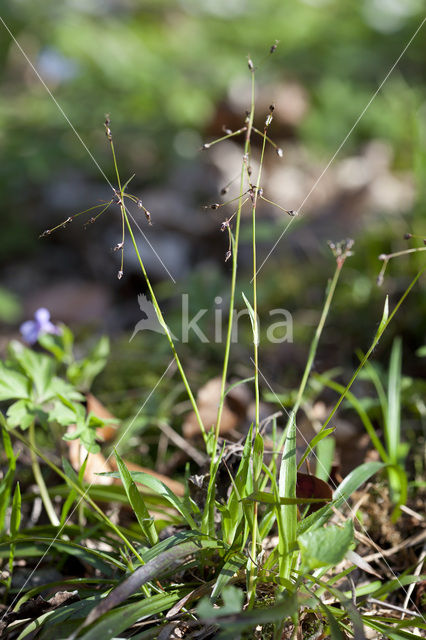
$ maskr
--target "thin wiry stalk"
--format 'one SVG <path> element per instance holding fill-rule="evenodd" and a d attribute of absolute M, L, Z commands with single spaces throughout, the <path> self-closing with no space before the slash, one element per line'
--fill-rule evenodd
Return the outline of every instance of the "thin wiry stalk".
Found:
<path fill-rule="evenodd" d="M 126 210 L 122 203 L 121 208 L 122 214 L 131 237 L 132 241 L 138 260 L 140 266 L 151 295 L 152 301 L 158 320 L 165 332 L 167 338 L 179 371 L 198 423 L 205 440 L 207 435 L 196 401 L 191 389 L 180 359 L 178 355 L 169 329 L 165 321 L 143 262 L 128 218 Z"/>
<path fill-rule="evenodd" d="M 31 463 L 33 474 L 40 491 L 40 495 L 50 521 L 53 526 L 58 527 L 60 523 L 53 506 L 39 465 L 37 455 L 35 451 L 35 427 L 34 422 L 30 424 L 29 431 L 29 436 Z"/>
<path fill-rule="evenodd" d="M 217 416 L 213 451 L 215 451 L 220 431 L 220 424 L 224 406 L 226 382 L 229 362 L 230 348 L 232 335 L 237 269 L 241 211 L 243 202 L 244 188 L 244 180 L 246 165 L 243 159 L 241 170 L 240 179 L 240 184 L 239 205 L 236 214 L 235 232 L 232 253 L 232 272 L 228 324 L 223 366 L 222 375 L 220 399 Z M 247 156 L 250 148 L 250 139 L 254 116 L 254 100 L 255 92 L 254 71 L 251 72 L 251 106 L 247 124 L 244 149 L 244 160 Z"/>
<path fill-rule="evenodd" d="M 150 280 L 138 248 L 128 217 L 126 208 L 123 201 L 124 197 L 124 190 L 121 186 L 121 184 L 116 157 L 113 141 L 111 137 L 107 135 L 111 148 L 116 176 L 120 194 L 120 208 L 122 217 L 123 231 L 123 245 L 124 243 L 124 225 L 126 225 L 130 235 L 134 249 L 136 253 L 140 267 L 148 287 L 157 318 L 165 333 L 169 343 L 175 360 L 186 390 L 204 439 L 206 439 L 206 431 L 193 394 L 182 365 L 176 350 L 172 336 L 163 316 Z"/>

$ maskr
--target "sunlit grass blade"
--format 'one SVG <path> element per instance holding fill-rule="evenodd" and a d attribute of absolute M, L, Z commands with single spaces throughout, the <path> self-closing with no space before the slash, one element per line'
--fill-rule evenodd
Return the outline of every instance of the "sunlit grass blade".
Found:
<path fill-rule="evenodd" d="M 8 462 L 8 469 L 0 483 L 0 534 L 4 531 L 5 525 L 5 518 L 7 509 L 9 505 L 10 499 L 15 473 L 17 456 L 14 455 L 10 437 L 6 430 L 2 425 L 2 434 L 4 449 Z"/>
<path fill-rule="evenodd" d="M 113 638 L 128 628 L 137 621 L 141 621 L 155 615 L 168 610 L 187 593 L 190 589 L 181 588 L 181 589 L 153 595 L 143 600 L 141 599 L 109 612 L 94 624 L 91 629 L 79 636 L 79 640 L 99 640 L 99 638 Z"/>
<path fill-rule="evenodd" d="M 132 507 L 142 531 L 147 538 L 150 544 L 153 545 L 158 542 L 158 536 L 153 519 L 148 510 L 141 494 L 131 476 L 131 475 L 123 461 L 116 450 L 115 455 L 120 476 L 128 498 L 129 502 Z"/>
<path fill-rule="evenodd" d="M 215 581 L 215 584 L 210 597 L 212 602 L 213 602 L 221 595 L 222 591 L 226 586 L 232 578 L 241 568 L 245 564 L 246 560 L 244 557 L 235 555 L 226 561 L 219 573 Z"/>
<path fill-rule="evenodd" d="M 83 626 L 88 626 L 98 618 L 114 607 L 117 606 L 131 595 L 137 592 L 141 586 L 152 580 L 156 580 L 162 575 L 171 573 L 190 556 L 209 548 L 217 549 L 219 545 L 217 541 L 206 538 L 200 538 L 200 539 L 187 542 L 179 545 L 175 545 L 157 555 L 146 563 L 138 568 L 117 587 L 104 599 L 100 603 L 91 613 Z"/>
<path fill-rule="evenodd" d="M 336 445 L 335 439 L 331 436 L 321 440 L 317 443 L 317 461 L 315 469 L 315 476 L 325 482 L 328 482 L 333 462 Z"/>
<path fill-rule="evenodd" d="M 188 508 L 182 499 L 177 496 L 162 482 L 153 476 L 147 473 L 138 471 L 129 471 L 130 475 L 133 480 L 147 486 L 152 491 L 165 499 L 181 514 L 191 529 L 197 529 L 196 525 Z M 99 474 L 100 475 L 116 478 L 120 478 L 120 472 L 108 472 Z"/>
<path fill-rule="evenodd" d="M 279 534 L 278 548 L 279 558 L 279 577 L 284 580 L 289 580 L 292 565 L 293 549 L 296 542 L 297 514 L 297 504 L 291 505 L 284 505 L 277 508 L 277 519 Z M 294 417 L 289 426 L 283 452 L 278 486 L 280 498 L 285 498 L 296 499 L 297 472 L 296 451 L 296 430 L 295 417 Z"/>

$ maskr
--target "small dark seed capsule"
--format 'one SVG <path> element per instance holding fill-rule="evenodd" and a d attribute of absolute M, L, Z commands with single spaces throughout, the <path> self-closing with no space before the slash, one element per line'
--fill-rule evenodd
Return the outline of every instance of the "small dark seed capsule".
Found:
<path fill-rule="evenodd" d="M 277 47 L 277 43 L 276 43 L 270 47 L 270 53 L 272 54 L 276 51 Z"/>
<path fill-rule="evenodd" d="M 274 113 L 273 112 L 275 108 L 275 105 L 273 104 L 272 103 L 269 107 L 270 113 Z"/>
<path fill-rule="evenodd" d="M 119 250 L 123 248 L 124 243 L 122 242 L 120 243 L 119 243 L 115 246 L 113 250 L 114 250 L 114 252 Z"/>
<path fill-rule="evenodd" d="M 221 227 L 221 231 L 224 232 L 225 230 L 225 229 L 229 228 L 229 221 L 225 220 L 227 221 L 222 222 Z"/>
<path fill-rule="evenodd" d="M 426 245 L 426 239 L 423 239 L 423 244 Z"/>
<path fill-rule="evenodd" d="M 412 234 L 410 233 L 405 233 L 404 235 L 404 239 L 407 240 L 411 239 L 412 238 Z"/>
<path fill-rule="evenodd" d="M 139 198 L 137 202 L 137 207 L 140 209 L 144 208 L 143 207 L 142 201 Z"/>
<path fill-rule="evenodd" d="M 225 195 L 229 190 L 229 187 L 225 187 L 221 189 L 220 193 L 221 195 Z"/>
<path fill-rule="evenodd" d="M 217 210 L 220 206 L 220 204 L 216 203 L 214 203 L 210 205 L 210 208 L 213 210 Z"/>
<path fill-rule="evenodd" d="M 250 71 L 253 71 L 254 69 L 254 65 L 251 59 L 249 57 L 248 62 L 248 67 Z"/>

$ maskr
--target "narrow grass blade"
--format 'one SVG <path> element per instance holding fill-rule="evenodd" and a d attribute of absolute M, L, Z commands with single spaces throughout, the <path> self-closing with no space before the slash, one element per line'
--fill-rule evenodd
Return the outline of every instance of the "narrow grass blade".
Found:
<path fill-rule="evenodd" d="M 145 504 L 144 500 L 124 462 L 115 450 L 115 454 L 118 470 L 130 504 L 132 507 L 142 531 L 149 541 L 150 545 L 155 545 L 158 541 L 158 535 L 152 518 Z"/>
<path fill-rule="evenodd" d="M 332 437 L 318 441 L 317 448 L 317 462 L 315 470 L 315 476 L 319 479 L 328 482 L 332 466 L 335 449 L 335 439 Z"/>
<path fill-rule="evenodd" d="M 225 563 L 216 579 L 214 588 L 213 588 L 210 599 L 213 602 L 220 596 L 224 588 L 229 583 L 232 578 L 241 568 L 246 562 L 246 558 L 243 558 L 235 555 L 227 561 Z"/>
<path fill-rule="evenodd" d="M 2 433 L 4 448 L 8 461 L 8 469 L 0 483 L 0 534 L 4 531 L 5 525 L 5 518 L 7 509 L 9 505 L 12 488 L 15 474 L 17 457 L 14 455 L 10 437 L 5 428 L 2 428 Z"/>
<path fill-rule="evenodd" d="M 146 486 L 156 494 L 158 494 L 168 501 L 183 517 L 189 526 L 193 529 L 197 529 L 196 525 L 189 510 L 183 501 L 177 496 L 163 483 L 153 476 L 147 473 L 138 471 L 130 471 L 131 478 L 136 482 L 138 482 Z M 119 472 L 106 472 L 98 475 L 100 475 L 117 478 L 121 478 Z"/>
<path fill-rule="evenodd" d="M 252 327 L 253 341 L 253 345 L 259 345 L 258 322 L 256 321 L 254 309 L 243 292 L 241 293 L 248 311 Z"/>
<path fill-rule="evenodd" d="M 137 569 L 106 597 L 91 613 L 83 626 L 88 626 L 101 616 L 136 592 L 143 585 L 151 580 L 156 579 L 160 576 L 175 570 L 183 562 L 186 557 L 210 547 L 217 548 L 217 542 L 206 539 L 189 542 L 174 547 L 165 551 Z"/>
<path fill-rule="evenodd" d="M 160 613 L 166 611 L 183 597 L 188 590 L 174 590 L 176 591 L 166 593 L 156 594 L 146 599 L 131 603 L 108 613 L 101 618 L 91 629 L 79 636 L 79 640 L 98 640 L 101 638 L 115 638 L 120 632 L 124 631 L 137 621 L 141 621 L 149 617 Z"/>
<path fill-rule="evenodd" d="M 385 437 L 388 451 L 391 461 L 395 464 L 399 464 L 398 456 L 400 444 L 400 408 L 401 386 L 401 376 L 402 346 L 401 339 L 395 339 L 393 345 L 391 353 L 389 370 L 387 428 L 385 431 Z"/>
<path fill-rule="evenodd" d="M 297 515 L 297 504 L 281 506 L 277 508 L 277 521 L 279 533 L 278 549 L 279 557 L 279 575 L 280 579 L 289 580 L 293 555 L 292 551 L 296 541 Z M 296 429 L 295 416 L 294 413 L 288 428 L 281 464 L 278 489 L 280 498 L 296 499 L 297 472 L 296 451 Z"/>

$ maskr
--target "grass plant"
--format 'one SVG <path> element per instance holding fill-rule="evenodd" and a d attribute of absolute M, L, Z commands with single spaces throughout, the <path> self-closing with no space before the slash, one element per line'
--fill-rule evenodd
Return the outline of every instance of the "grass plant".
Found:
<path fill-rule="evenodd" d="M 260 420 L 261 383 L 258 294 L 259 282 L 256 230 L 259 199 L 271 203 L 261 185 L 268 144 L 280 158 L 284 154 L 270 137 L 274 106 L 265 115 L 263 131 L 255 127 L 255 64 L 248 58 L 252 99 L 242 127 L 204 145 L 204 151 L 224 140 L 241 135 L 244 139 L 235 212 L 221 223 L 230 240 L 225 259 L 231 261 L 228 320 L 221 375 L 220 396 L 215 424 L 205 424 L 139 249 L 132 226 L 131 202 L 152 221 L 141 200 L 127 191 L 131 178 L 123 183 L 120 176 L 109 116 L 104 123 L 117 183 L 109 202 L 79 213 L 41 235 L 48 235 L 81 214 L 100 209 L 89 222 L 95 222 L 111 205 L 120 209 L 122 240 L 115 248 L 121 255 L 119 279 L 124 276 L 124 247 L 128 233 L 157 316 L 164 332 L 200 430 L 210 464 L 198 474 L 205 480 L 202 500 L 194 499 L 187 490 L 183 498 L 175 494 L 165 483 L 148 473 L 130 470 L 115 450 L 116 470 L 103 473 L 120 484 L 104 487 L 84 481 L 85 464 L 76 474 L 65 456 L 61 463 L 41 448 L 42 441 L 58 446 L 53 434 L 72 422 L 78 428 L 65 439 L 78 438 L 92 455 L 99 450 L 95 431 L 103 422 L 85 411 L 83 391 L 87 391 L 107 359 L 102 345 L 83 360 L 74 359 L 71 330 L 62 326 L 60 335 L 39 335 L 43 353 L 13 343 L 8 358 L 0 367 L 0 398 L 8 407 L 1 421 L 7 469 L 0 486 L 0 527 L 4 533 L 0 551 L 6 570 L 2 575 L 4 608 L 3 624 L 10 638 L 78 638 L 82 640 L 123 637 L 148 638 L 322 638 L 365 638 L 367 626 L 381 637 L 415 639 L 426 624 L 414 605 L 404 617 L 397 620 L 385 604 L 390 595 L 425 578 L 411 567 L 399 577 L 357 586 L 353 583 L 355 530 L 350 502 L 352 494 L 383 469 L 387 471 L 392 494 L 399 507 L 405 503 L 407 486 L 401 457 L 400 430 L 401 343 L 396 341 L 391 353 L 387 395 L 368 361 L 383 334 L 422 273 L 418 273 L 390 312 L 386 296 L 383 315 L 370 346 L 345 387 L 323 377 L 323 381 L 340 394 L 336 404 L 300 458 L 297 454 L 296 439 L 299 417 L 319 344 L 346 261 L 353 252 L 351 239 L 329 245 L 337 263 L 328 285 L 319 322 L 313 335 L 305 367 L 291 410 L 280 432 L 276 416 L 271 418 L 273 449 Z M 220 435 L 227 392 L 236 292 L 242 209 L 250 204 L 252 236 L 252 290 L 243 296 L 252 328 L 252 355 L 255 416 L 240 447 L 237 463 L 232 469 L 229 462 L 230 445 Z M 350 402 L 361 418 L 382 460 L 363 463 L 330 489 L 330 497 L 302 491 L 301 465 L 321 450 L 319 471 L 327 481 L 331 460 L 322 444 L 333 434 L 333 418 L 344 399 Z M 56 580 L 27 590 L 14 585 L 13 576 L 17 559 L 37 558 L 33 573 L 46 560 L 60 567 L 64 558 L 78 558 L 90 577 Z M 32 527 L 22 515 L 23 505 L 32 499 L 31 486 L 17 482 L 18 456 L 13 452 L 12 439 L 30 451 L 32 471 L 49 522 Z M 385 419 L 384 444 L 351 389 L 364 367 L 376 387 Z M 60 586 L 78 589 L 78 597 L 57 605 L 36 598 Z M 126 504 L 135 518 L 131 526 L 116 521 L 100 504 Z M 253 176 L 253 134 L 262 138 L 257 174 Z M 219 472 L 227 478 L 226 501 L 219 496 Z M 368 600 L 382 601 L 385 613 L 374 614 Z M 64 485 L 47 484 L 43 472 L 49 470 Z M 276 205 L 292 219 L 298 213 Z M 219 212 L 224 203 L 210 206 Z"/>

